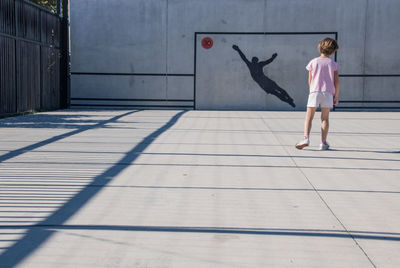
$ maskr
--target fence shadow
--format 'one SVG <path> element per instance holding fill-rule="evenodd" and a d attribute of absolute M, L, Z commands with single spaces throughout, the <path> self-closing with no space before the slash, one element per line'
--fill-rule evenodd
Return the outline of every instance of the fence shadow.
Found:
<path fill-rule="evenodd" d="M 93 179 L 91 183 L 86 186 L 58 209 L 51 215 L 46 218 L 35 225 L 21 227 L 28 230 L 24 236 L 13 245 L 6 249 L 0 257 L 0 261 L 1 267 L 13 267 L 17 265 L 41 246 L 45 241 L 51 237 L 54 231 L 36 227 L 41 226 L 61 226 L 107 185 L 112 179 L 124 170 L 128 166 L 120 163 L 133 163 L 140 154 L 159 136 L 173 126 L 186 111 L 181 111 L 171 118 L 166 124 L 149 135 L 128 152 L 125 155 L 122 159 L 104 172 Z M 95 125 L 86 127 L 53 137 L 44 141 L 14 151 L 0 157 L 0 162 L 15 156 L 69 136 L 77 134 L 88 129 L 100 127 L 110 122 L 138 111 L 131 111 L 118 116 Z M 4 226 L 11 229 L 19 226 Z"/>
<path fill-rule="evenodd" d="M 94 117 L 89 115 L 58 114 L 50 114 L 38 113 L 38 114 L 13 117 L 5 118 L 0 120 L 0 128 L 4 127 L 5 128 L 56 128 L 73 129 L 82 128 L 85 124 L 89 124 L 96 125 L 100 121 L 95 119 L 88 119 Z"/>
<path fill-rule="evenodd" d="M 22 148 L 11 151 L 8 153 L 0 156 L 0 163 L 20 155 L 29 151 L 31 151 L 46 145 L 68 137 L 75 135 L 88 130 L 103 127 L 107 124 L 116 121 L 125 116 L 138 112 L 138 110 L 130 111 L 120 115 L 114 117 L 107 120 L 102 121 L 96 124 L 88 125 L 77 125 L 78 129 L 52 137 L 42 141 L 26 146 Z M 32 128 L 37 124 L 37 128 L 44 127 L 40 123 L 36 124 L 29 121 Z M 46 127 L 52 127 L 47 124 L 43 123 Z"/>

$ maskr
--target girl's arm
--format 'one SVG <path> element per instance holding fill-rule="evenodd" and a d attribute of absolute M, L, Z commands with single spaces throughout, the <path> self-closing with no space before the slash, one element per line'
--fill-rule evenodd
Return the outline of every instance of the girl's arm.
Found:
<path fill-rule="evenodd" d="M 334 74 L 334 80 L 335 92 L 334 101 L 334 105 L 337 105 L 339 102 L 339 98 L 338 100 L 339 94 L 340 82 L 339 80 L 338 71 L 335 71 Z"/>
<path fill-rule="evenodd" d="M 312 77 L 311 71 L 309 71 L 309 76 L 308 81 L 309 87 L 311 85 Z"/>

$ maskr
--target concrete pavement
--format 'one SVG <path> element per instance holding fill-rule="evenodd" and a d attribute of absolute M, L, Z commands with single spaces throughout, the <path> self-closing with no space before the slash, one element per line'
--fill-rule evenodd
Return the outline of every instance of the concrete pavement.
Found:
<path fill-rule="evenodd" d="M 330 142 L 332 150 L 318 152 L 320 124 L 317 113 L 311 138 L 311 146 L 301 151 L 294 148 L 294 144 L 301 139 L 305 112 L 202 111 L 100 110 L 62 110 L 0 120 L 0 267 L 400 267 L 400 114 L 395 112 L 335 112 L 331 114 Z"/>

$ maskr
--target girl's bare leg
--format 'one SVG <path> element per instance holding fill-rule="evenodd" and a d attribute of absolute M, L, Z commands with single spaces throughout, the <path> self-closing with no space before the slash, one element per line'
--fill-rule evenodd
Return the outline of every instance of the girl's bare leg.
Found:
<path fill-rule="evenodd" d="M 326 142 L 329 128 L 329 116 L 330 108 L 321 108 L 321 142 L 324 143 Z"/>
<path fill-rule="evenodd" d="M 305 139 L 306 137 L 308 139 L 309 137 L 312 125 L 312 121 L 314 117 L 317 107 L 307 107 L 306 117 L 305 121 L 304 132 Z"/>

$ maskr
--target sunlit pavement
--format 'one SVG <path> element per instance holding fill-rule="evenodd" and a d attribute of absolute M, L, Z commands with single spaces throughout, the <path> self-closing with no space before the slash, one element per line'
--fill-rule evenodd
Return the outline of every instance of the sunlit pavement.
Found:
<path fill-rule="evenodd" d="M 63 110 L 0 120 L 0 267 L 278 267 L 400 267 L 400 112 L 332 112 L 328 140 L 332 150 L 319 152 L 320 126 L 317 113 L 314 120 L 310 146 L 302 150 L 295 149 L 294 144 L 303 137 L 304 112 L 282 112 L 135 110 Z"/>

